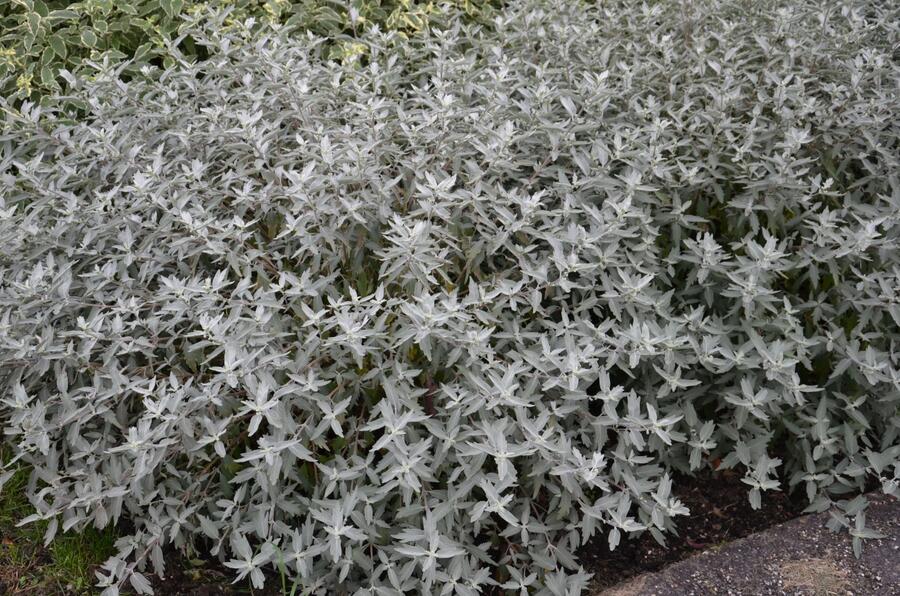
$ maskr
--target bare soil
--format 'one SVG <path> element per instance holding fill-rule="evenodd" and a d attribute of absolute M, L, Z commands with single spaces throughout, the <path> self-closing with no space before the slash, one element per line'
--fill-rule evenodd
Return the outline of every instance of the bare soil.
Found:
<path fill-rule="evenodd" d="M 798 517 L 806 505 L 802 496 L 796 495 L 792 497 L 782 492 L 769 492 L 763 495 L 762 507 L 757 511 L 751 508 L 747 494 L 749 487 L 740 481 L 740 474 L 729 470 L 719 472 L 707 471 L 692 477 L 676 477 L 673 482 L 673 493 L 690 509 L 690 515 L 676 518 L 678 536 L 667 536 L 667 546 L 661 546 L 648 532 L 634 539 L 622 541 L 613 552 L 609 550 L 606 535 L 598 535 L 580 551 L 580 559 L 586 570 L 595 574 L 593 585 L 598 590 L 618 584 L 634 576 L 656 571 L 705 550 L 718 548 L 724 544 Z"/>
<path fill-rule="evenodd" d="M 710 549 L 668 566 L 660 572 L 643 574 L 610 588 L 598 587 L 590 592 L 593 596 L 843 596 L 900 596 L 900 500 L 873 491 L 869 496 L 866 525 L 882 534 L 883 538 L 866 540 L 859 558 L 854 555 L 850 536 L 845 532 L 832 532 L 826 526 L 829 513 L 805 515 L 732 542 L 717 549 Z"/>
<path fill-rule="evenodd" d="M 806 503 L 802 496 L 791 497 L 781 492 L 770 492 L 764 495 L 762 509 L 754 510 L 750 507 L 746 485 L 741 482 L 739 474 L 728 470 L 719 472 L 707 471 L 692 477 L 675 477 L 673 492 L 690 510 L 691 514 L 677 519 L 677 535 L 667 536 L 667 546 L 661 546 L 647 533 L 634 539 L 622 541 L 615 551 L 609 552 L 606 536 L 600 534 L 579 552 L 581 562 L 586 570 L 595 574 L 592 589 L 599 593 L 634 578 L 639 579 L 703 552 L 713 552 L 734 541 L 799 517 Z M 232 574 L 215 560 L 190 562 L 173 552 L 167 555 L 167 572 L 164 580 L 150 576 L 157 593 L 169 596 L 228 596 L 242 594 L 266 595 L 280 593 L 280 579 L 270 575 L 265 590 L 252 591 L 246 581 L 232 584 Z M 833 560 L 811 556 L 806 560 L 788 562 L 780 572 L 785 587 L 797 586 L 801 593 L 830 593 L 845 587 L 847 579 L 842 568 L 836 567 Z M 3 581 L 0 585 L 0 595 L 10 593 L 3 588 L 16 583 Z M 807 590 L 804 582 L 821 582 Z M 60 595 L 81 592 L 62 589 Z M 819 569 L 813 574 L 806 573 L 811 569 Z"/>
<path fill-rule="evenodd" d="M 667 536 L 667 547 L 662 547 L 647 533 L 635 539 L 622 541 L 614 551 L 609 551 L 606 535 L 599 535 L 581 550 L 579 555 L 586 570 L 595 574 L 592 587 L 601 590 L 646 573 L 656 571 L 706 550 L 718 548 L 727 543 L 800 516 L 806 504 L 802 497 L 790 497 L 782 492 L 770 492 L 764 495 L 762 509 L 753 510 L 747 497 L 748 489 L 736 472 L 725 470 L 720 472 L 706 471 L 692 477 L 676 477 L 672 491 L 690 510 L 691 514 L 677 519 L 678 536 Z M 154 582 L 158 593 L 176 596 L 219 596 L 251 593 L 246 585 L 230 585 L 230 570 L 224 570 L 214 561 L 197 567 L 179 569 L 177 563 L 170 565 L 166 579 Z M 267 589 L 277 583 L 278 578 L 272 577 L 267 581 Z M 279 590 L 272 589 L 254 594 L 278 594 Z"/>

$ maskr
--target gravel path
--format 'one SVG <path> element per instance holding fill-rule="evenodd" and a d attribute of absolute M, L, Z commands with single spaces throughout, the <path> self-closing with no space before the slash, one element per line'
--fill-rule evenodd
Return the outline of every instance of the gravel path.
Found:
<path fill-rule="evenodd" d="M 594 594 L 601 596 L 804 595 L 900 596 L 900 501 L 883 495 L 872 495 L 867 513 L 868 525 L 886 535 L 884 539 L 866 541 L 861 559 L 854 558 L 850 539 L 846 532 L 833 533 L 826 528 L 827 513 L 803 516 L 674 564 L 659 572 L 641 575 L 623 584 Z"/>

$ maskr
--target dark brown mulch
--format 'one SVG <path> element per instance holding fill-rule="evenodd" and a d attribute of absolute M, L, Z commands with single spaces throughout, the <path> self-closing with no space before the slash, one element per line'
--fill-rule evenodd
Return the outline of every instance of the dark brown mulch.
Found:
<path fill-rule="evenodd" d="M 613 552 L 609 552 L 606 533 L 598 535 L 578 553 L 585 569 L 595 574 L 592 587 L 599 589 L 607 588 L 644 573 L 658 571 L 672 563 L 685 559 L 697 553 L 749 535 L 800 516 L 806 502 L 802 495 L 789 496 L 782 492 L 771 491 L 763 495 L 762 509 L 752 510 L 747 496 L 749 487 L 740 481 L 740 474 L 729 470 L 718 472 L 707 471 L 692 477 L 675 477 L 672 491 L 690 510 L 690 515 L 677 518 L 677 535 L 667 535 L 667 547 L 662 547 L 647 533 L 633 540 L 624 539 Z M 229 596 L 252 593 L 245 581 L 233 586 L 231 572 L 212 561 L 194 569 L 180 564 L 174 556 L 165 579 L 153 581 L 158 593 L 169 595 Z M 280 578 L 269 577 L 265 588 L 274 588 Z M 264 591 L 254 594 L 275 594 L 280 591 Z"/>
<path fill-rule="evenodd" d="M 748 486 L 740 481 L 740 474 L 729 470 L 718 472 L 706 471 L 694 477 L 676 477 L 673 481 L 673 493 L 690 509 L 690 515 L 676 518 L 678 536 L 667 535 L 667 547 L 660 546 L 648 532 L 632 540 L 624 540 L 611 553 L 605 534 L 598 535 L 580 551 L 580 561 L 587 570 L 595 574 L 592 585 L 599 589 L 610 587 L 640 574 L 657 571 L 670 564 L 686 558 L 699 552 L 768 528 L 799 516 L 806 503 L 802 495 L 789 496 L 782 492 L 764 492 L 761 510 L 753 510 L 748 499 Z"/>
<path fill-rule="evenodd" d="M 280 578 L 273 576 L 268 577 L 264 588 L 260 590 L 252 590 L 248 578 L 233 584 L 234 572 L 224 567 L 216 560 L 189 562 L 177 553 L 173 552 L 167 558 L 167 566 L 165 578 L 160 578 L 154 575 L 147 574 L 153 585 L 155 593 L 170 596 L 273 596 L 281 593 Z"/>
<path fill-rule="evenodd" d="M 710 596 L 830 596 L 850 593 L 856 596 L 900 596 L 900 500 L 883 494 L 876 490 L 869 493 L 866 524 L 869 528 L 879 533 L 883 538 L 866 540 L 859 558 L 854 554 L 851 539 L 847 532 L 832 532 L 827 527 L 829 512 L 805 515 L 734 541 L 715 549 L 710 549 L 671 565 L 658 572 L 643 574 L 611 588 L 591 590 L 591 596 L 701 595 Z"/>
<path fill-rule="evenodd" d="M 186 596 L 190 595 L 203 596 L 231 596 L 239 594 L 251 594 L 250 590 L 246 587 L 231 586 L 230 582 L 232 578 L 225 573 L 226 569 L 221 570 L 213 568 L 187 569 L 183 568 L 184 562 L 173 555 L 174 562 L 167 571 L 165 577 L 161 579 L 154 575 L 151 579 L 155 593 L 176 596 Z"/>

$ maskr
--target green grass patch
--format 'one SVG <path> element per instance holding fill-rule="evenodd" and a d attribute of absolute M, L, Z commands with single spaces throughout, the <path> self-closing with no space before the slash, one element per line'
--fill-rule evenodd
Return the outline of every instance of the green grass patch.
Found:
<path fill-rule="evenodd" d="M 33 509 L 25 496 L 29 472 L 22 466 L 0 491 L 0 593 L 25 595 L 50 594 L 69 594 L 76 595 L 93 593 L 96 579 L 92 570 L 114 553 L 114 543 L 117 538 L 114 527 L 101 530 L 90 528 L 80 533 L 72 531 L 58 534 L 48 547 L 42 543 L 48 522 L 38 522 L 20 527 L 15 526 L 21 519 L 32 513 Z M 2 459 L 6 460 L 8 454 L 3 454 Z"/>

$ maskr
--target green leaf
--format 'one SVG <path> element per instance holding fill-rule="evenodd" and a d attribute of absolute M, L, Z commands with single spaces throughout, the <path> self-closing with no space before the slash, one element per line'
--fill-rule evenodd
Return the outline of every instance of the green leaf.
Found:
<path fill-rule="evenodd" d="M 40 64 L 42 67 L 50 64 L 53 60 L 54 56 L 54 52 L 51 47 L 45 47 L 41 55 Z"/>
<path fill-rule="evenodd" d="M 136 29 L 142 30 L 145 34 L 150 35 L 153 33 L 153 25 L 146 18 L 140 17 L 134 17 L 130 19 L 130 26 Z"/>
<path fill-rule="evenodd" d="M 89 29 L 84 29 L 81 34 L 81 41 L 88 47 L 95 47 L 97 43 L 97 37 L 93 31 Z"/>
<path fill-rule="evenodd" d="M 117 4 L 117 9 L 124 14 L 134 16 L 138 14 L 137 9 L 130 3 L 123 2 Z"/>
<path fill-rule="evenodd" d="M 56 82 L 55 77 L 51 68 L 46 66 L 41 69 L 41 80 L 44 85 L 49 86 L 53 86 Z"/>
<path fill-rule="evenodd" d="M 151 50 L 153 46 L 149 41 L 137 47 L 134 54 L 134 61 L 138 62 L 145 58 L 144 57 L 148 55 Z"/>
<path fill-rule="evenodd" d="M 169 18 L 173 18 L 175 14 L 174 10 L 173 1 L 171 0 L 159 0 L 159 4 L 162 9 Z"/>
<path fill-rule="evenodd" d="M 50 23 L 54 23 L 67 20 L 78 19 L 80 16 L 78 12 L 72 10 L 64 9 L 62 10 L 54 10 L 49 13 L 47 18 Z"/>
<path fill-rule="evenodd" d="M 38 13 L 42 17 L 46 17 L 50 14 L 47 5 L 41 0 L 35 0 L 34 5 L 34 11 Z"/>
<path fill-rule="evenodd" d="M 53 51 L 59 58 L 64 59 L 67 57 L 67 50 L 65 42 L 59 34 L 53 34 L 49 39 L 49 44 Z"/>
<path fill-rule="evenodd" d="M 35 12 L 29 12 L 27 18 L 28 28 L 32 35 L 36 37 L 38 35 L 40 28 L 40 24 L 41 18 L 39 14 Z"/>
<path fill-rule="evenodd" d="M 107 55 L 111 60 L 116 61 L 123 60 L 129 57 L 126 54 L 119 50 L 115 49 L 111 49 L 106 51 L 105 55 Z"/>

